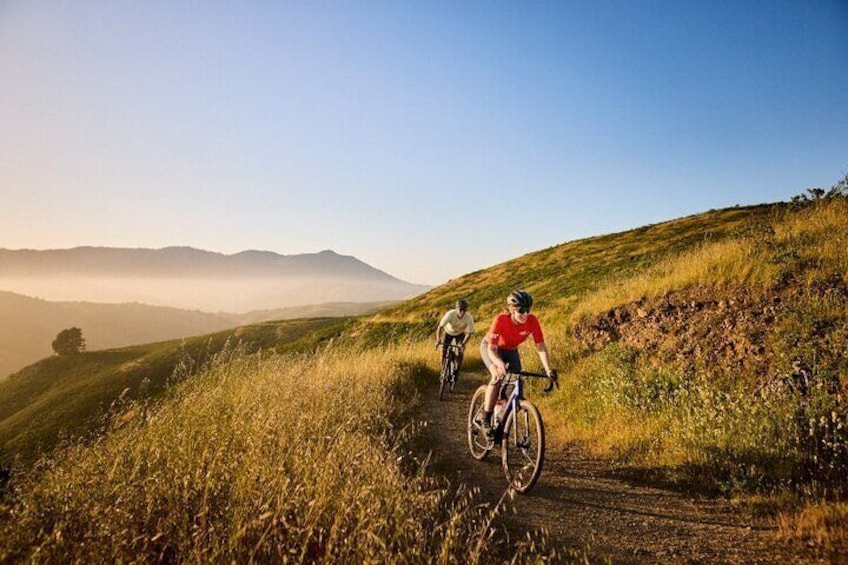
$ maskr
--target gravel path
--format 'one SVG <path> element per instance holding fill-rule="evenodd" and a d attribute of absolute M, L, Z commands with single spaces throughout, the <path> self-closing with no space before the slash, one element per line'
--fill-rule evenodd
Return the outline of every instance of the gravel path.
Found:
<path fill-rule="evenodd" d="M 753 518 L 724 499 L 695 498 L 657 486 L 631 481 L 616 472 L 609 462 L 589 457 L 577 447 L 552 444 L 549 438 L 543 472 L 530 494 L 515 496 L 512 511 L 503 513 L 502 523 L 511 534 L 521 536 L 528 530 L 546 528 L 564 549 L 588 548 L 592 561 L 635 564 L 695 564 L 708 563 L 757 564 L 824 563 L 829 562 L 800 554 L 776 538 L 774 524 Z M 484 501 L 494 504 L 503 496 L 506 486 L 497 447 L 484 462 L 475 461 L 469 454 L 465 436 L 467 410 L 474 390 L 485 381 L 483 375 L 463 373 L 455 391 L 447 401 L 439 401 L 436 386 L 424 392 L 418 419 L 426 424 L 422 431 L 420 449 L 432 452 L 434 471 L 455 484 L 463 483 L 479 487 Z"/>

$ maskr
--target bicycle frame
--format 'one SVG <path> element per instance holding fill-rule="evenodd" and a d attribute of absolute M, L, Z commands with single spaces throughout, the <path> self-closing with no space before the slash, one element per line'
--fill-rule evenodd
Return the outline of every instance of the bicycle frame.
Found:
<path fill-rule="evenodd" d="M 517 410 L 518 404 L 520 401 L 525 399 L 524 394 L 524 377 L 539 378 L 549 379 L 550 383 L 544 392 L 548 392 L 555 386 L 559 386 L 555 371 L 553 378 L 545 374 L 521 371 L 511 372 L 508 371 L 500 387 L 498 394 L 499 399 L 503 389 L 511 384 L 515 385 L 510 395 L 506 400 L 504 410 L 498 416 L 497 422 L 495 423 L 494 428 L 498 434 L 504 431 L 505 424 L 510 413 Z"/>
<path fill-rule="evenodd" d="M 452 343 L 438 342 L 442 348 L 441 357 L 441 364 L 439 382 L 439 399 L 444 401 L 446 390 L 452 392 L 458 379 L 458 374 L 462 351 L 462 346 L 456 343 Z"/>

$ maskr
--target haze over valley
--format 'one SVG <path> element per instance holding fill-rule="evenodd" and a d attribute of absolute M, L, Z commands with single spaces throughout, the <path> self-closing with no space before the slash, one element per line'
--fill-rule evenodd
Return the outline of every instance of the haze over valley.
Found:
<path fill-rule="evenodd" d="M 50 344 L 59 331 L 72 326 L 81 327 L 89 349 L 113 348 L 209 333 L 249 323 L 305 317 L 326 317 L 357 315 L 425 291 L 428 287 L 407 283 L 351 257 L 325 251 L 321 253 L 285 256 L 269 252 L 250 251 L 229 255 L 182 247 L 156 249 L 85 248 L 58 250 L 0 250 L 0 378 L 52 353 Z"/>

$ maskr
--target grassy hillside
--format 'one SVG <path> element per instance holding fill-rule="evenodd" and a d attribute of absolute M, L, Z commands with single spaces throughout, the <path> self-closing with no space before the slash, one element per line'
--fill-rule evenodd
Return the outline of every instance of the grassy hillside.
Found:
<path fill-rule="evenodd" d="M 170 390 L 150 418 L 135 413 L 91 448 L 70 446 L 48 471 L 23 488 L 12 510 L 20 520 L 6 523 L 6 556 L 21 557 L 38 544 L 51 554 L 93 546 L 104 561 L 139 554 L 188 561 L 278 559 L 287 551 L 303 560 L 367 560 L 385 550 L 412 552 L 403 524 L 383 518 L 397 514 L 396 503 L 421 509 L 408 519 L 416 532 L 429 532 L 418 561 L 476 561 L 487 548 L 470 537 L 468 506 L 444 497 L 434 508 L 416 497 L 427 489 L 413 469 L 399 469 L 404 442 L 399 435 L 412 394 L 404 387 L 435 375 L 435 357 L 431 342 L 438 317 L 460 296 L 468 297 L 482 334 L 510 290 L 521 286 L 534 294 L 554 363 L 561 370 L 563 391 L 546 396 L 533 389 L 528 394 L 540 405 L 552 445 L 576 441 L 632 473 L 696 489 L 767 501 L 766 508 L 785 506 L 778 519 L 784 536 L 829 548 L 846 545 L 848 480 L 848 417 L 843 399 L 848 385 L 848 259 L 848 200 L 842 197 L 804 203 L 767 205 L 715 211 L 626 232 L 561 244 L 461 278 L 414 299 L 358 320 L 320 324 L 299 342 L 286 342 L 285 324 L 242 329 L 240 336 L 283 351 L 267 364 L 243 370 L 243 361 L 214 363 L 198 377 Z M 346 437 L 351 425 L 362 434 L 357 454 L 336 449 L 333 438 Z M 112 395 L 120 388 L 117 367 L 132 367 L 132 360 L 110 353 Z M 390 501 L 380 485 L 386 475 L 413 500 Z M 318 354 L 300 358 L 283 352 L 312 347 L 325 343 Z M 100 534 L 111 524 L 126 534 L 113 543 Z M 152 365 L 157 347 L 137 357 L 140 367 Z M 305 404 L 288 395 L 300 386 L 310 391 Z M 80 381 L 97 366 L 76 362 Z M 348 404 L 352 387 L 370 402 Z M 200 342 L 190 357 L 196 366 L 205 350 Z M 313 455 L 304 459 L 285 459 L 301 450 Z M 525 346 L 524 358 L 532 368 L 535 355 Z M 474 351 L 469 351 L 467 367 L 477 367 Z M 173 344 L 171 363 L 181 358 Z M 89 477 L 107 477 L 106 486 Z"/>
<path fill-rule="evenodd" d="M 97 430 L 106 415 L 120 408 L 112 405 L 120 398 L 124 401 L 157 396 L 168 384 L 203 366 L 227 344 L 246 343 L 249 350 L 272 350 L 279 353 L 309 348 L 340 331 L 348 323 L 345 319 L 321 318 L 262 323 L 199 337 L 107 350 L 85 352 L 72 356 L 47 358 L 20 371 L 0 383 L 0 466 L 9 465 L 13 456 L 28 460 L 50 449 L 62 436 L 75 437 Z"/>
<path fill-rule="evenodd" d="M 240 563 L 379 563 L 389 559 L 399 563 L 502 563 L 505 554 L 497 554 L 499 539 L 491 529 L 492 510 L 479 506 L 467 492 L 456 492 L 426 477 L 406 447 L 409 429 L 398 426 L 415 398 L 414 383 L 429 371 L 417 360 L 431 351 L 408 348 L 376 351 L 322 350 L 316 354 L 268 357 L 227 355 L 176 387 L 143 418 L 136 410 L 93 446 L 72 445 L 37 476 L 20 478 L 14 501 L 0 500 L 0 561 Z M 508 553 L 512 563 L 563 562 L 565 557 L 548 548 L 543 537 L 509 540 Z"/>
<path fill-rule="evenodd" d="M 706 242 L 717 242 L 750 231 L 770 222 L 787 207 L 783 203 L 718 210 L 624 232 L 569 242 L 525 255 L 493 267 L 468 274 L 394 307 L 382 310 L 370 320 L 373 339 L 395 335 L 425 335 L 432 331 L 442 314 L 460 297 L 468 297 L 475 318 L 486 321 L 503 309 L 505 297 L 514 288 L 525 288 L 535 297 L 537 309 L 550 321 L 565 321 L 579 301 L 591 295 L 601 287 L 640 273 L 649 267 Z"/>
<path fill-rule="evenodd" d="M 598 455 L 611 458 L 638 475 L 671 482 L 682 488 L 769 498 L 768 508 L 788 505 L 779 522 L 785 536 L 824 546 L 848 547 L 848 515 L 842 502 L 848 494 L 848 411 L 844 401 L 848 388 L 848 198 L 838 196 L 830 199 L 720 210 L 626 232 L 563 244 L 463 277 L 373 317 L 361 334 L 370 343 L 430 338 L 439 315 L 461 295 L 469 298 L 483 333 L 510 290 L 521 286 L 533 293 L 555 363 L 563 375 L 564 393 L 538 399 L 555 442 L 581 441 Z M 531 348 L 525 347 L 525 360 L 536 361 Z"/>

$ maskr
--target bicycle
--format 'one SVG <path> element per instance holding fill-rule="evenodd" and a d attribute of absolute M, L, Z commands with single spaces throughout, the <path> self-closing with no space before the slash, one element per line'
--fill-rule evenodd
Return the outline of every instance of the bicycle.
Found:
<path fill-rule="evenodd" d="M 485 395 L 487 386 L 483 385 L 476 390 L 472 398 L 468 418 L 468 441 L 472 457 L 478 460 L 484 460 L 496 444 L 501 446 L 502 466 L 510 487 L 520 494 L 527 493 L 535 484 L 541 474 L 545 451 L 544 425 L 537 407 L 524 397 L 524 378 L 547 378 L 550 382 L 544 391 L 548 392 L 559 385 L 556 371 L 552 371 L 551 376 L 538 373 L 519 371 L 508 372 L 502 381 L 498 395 L 498 400 L 492 419 L 492 434 L 487 434 L 483 429 Z M 512 389 L 507 396 L 506 391 L 511 385 Z"/>
<path fill-rule="evenodd" d="M 442 360 L 440 374 L 439 399 L 444 400 L 445 394 L 448 389 L 452 392 L 458 379 L 459 367 L 459 359 L 462 348 L 455 344 L 445 344 L 441 342 L 437 345 L 443 345 L 447 350 L 442 355 Z"/>

